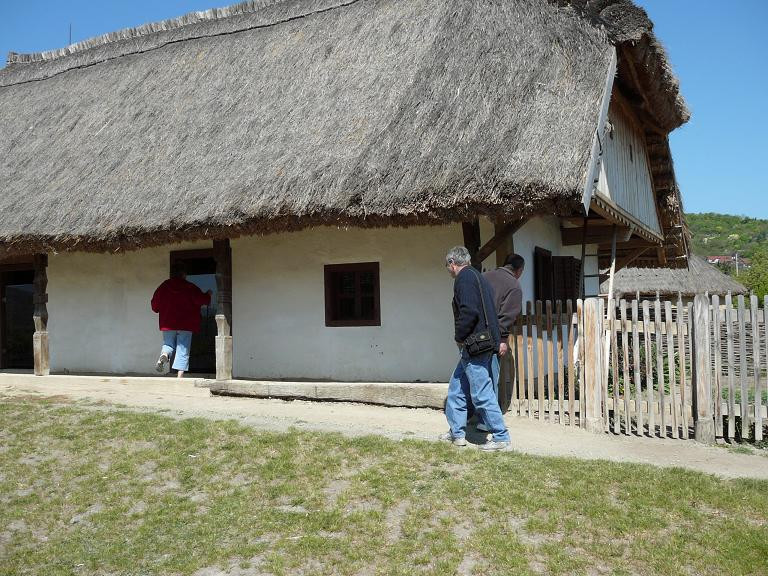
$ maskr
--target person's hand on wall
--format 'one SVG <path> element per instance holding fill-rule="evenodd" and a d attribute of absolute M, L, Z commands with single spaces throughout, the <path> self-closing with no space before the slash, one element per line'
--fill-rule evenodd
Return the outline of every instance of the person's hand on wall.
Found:
<path fill-rule="evenodd" d="M 499 348 L 499 356 L 502 357 L 507 353 L 508 349 L 508 344 L 504 342 L 501 342 Z"/>

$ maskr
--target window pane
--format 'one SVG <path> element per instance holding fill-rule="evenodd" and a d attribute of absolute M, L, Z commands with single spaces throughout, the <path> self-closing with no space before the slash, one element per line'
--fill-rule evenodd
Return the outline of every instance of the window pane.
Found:
<path fill-rule="evenodd" d="M 372 272 L 360 272 L 360 286 L 362 294 L 373 294 L 375 289 L 375 274 Z"/>
<path fill-rule="evenodd" d="M 355 319 L 355 298 L 339 298 L 339 320 L 351 320 Z"/>
<path fill-rule="evenodd" d="M 373 296 L 363 296 L 361 299 L 361 314 L 362 318 L 370 320 L 375 318 L 375 300 Z"/>
<path fill-rule="evenodd" d="M 345 296 L 349 296 L 354 297 L 355 293 L 355 272 L 344 272 L 338 274 L 339 291 L 340 295 Z"/>
<path fill-rule="evenodd" d="M 338 264 L 325 266 L 326 325 L 333 326 L 380 325 L 379 316 L 379 276 L 378 263 L 367 262 L 358 264 Z"/>

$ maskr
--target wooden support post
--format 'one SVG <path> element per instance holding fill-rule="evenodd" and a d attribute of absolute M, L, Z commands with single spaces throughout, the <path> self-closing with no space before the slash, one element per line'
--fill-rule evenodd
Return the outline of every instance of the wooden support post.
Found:
<path fill-rule="evenodd" d="M 503 239 L 495 249 L 496 259 L 496 266 L 499 267 L 503 266 L 507 256 L 514 253 L 514 233 L 508 233 L 505 229 L 505 223 L 503 219 L 500 218 L 495 221 L 494 232 L 495 236 L 504 235 Z"/>
<path fill-rule="evenodd" d="M 581 250 L 581 264 L 580 268 L 579 291 L 579 297 L 582 298 L 585 296 L 585 269 L 586 247 L 586 238 L 588 230 L 588 223 L 589 221 L 587 215 L 583 219 Z M 599 263 L 598 265 L 598 274 L 599 272 Z"/>
<path fill-rule="evenodd" d="M 217 300 L 216 318 L 217 328 L 217 335 L 215 339 L 216 363 L 216 380 L 228 380 L 232 379 L 233 347 L 231 331 L 232 319 L 232 271 L 231 250 L 229 240 L 214 240 L 214 256 L 216 263 Z"/>
<path fill-rule="evenodd" d="M 608 329 L 605 333 L 604 345 L 602 359 L 603 363 L 602 370 L 604 377 L 604 400 L 606 407 L 605 411 L 606 425 L 609 424 L 608 420 L 609 414 L 607 406 L 608 400 L 608 392 L 607 387 L 610 365 L 611 355 L 617 356 L 616 347 L 616 333 L 615 328 L 616 308 L 617 304 L 614 299 L 613 290 L 613 281 L 615 269 L 616 255 L 616 243 L 617 235 L 615 224 L 612 228 L 611 262 L 609 276 L 609 287 L 607 301 L 607 315 Z M 619 418 L 618 395 L 617 397 L 618 383 L 618 363 L 614 360 L 613 367 L 614 405 L 614 415 L 615 431 L 618 435 L 620 425 Z M 610 346 L 613 342 L 613 348 Z"/>
<path fill-rule="evenodd" d="M 482 262 L 478 260 L 478 252 L 480 249 L 481 243 L 480 228 L 479 221 L 477 218 L 470 222 L 462 222 L 462 228 L 464 241 L 464 245 L 470 253 L 472 266 L 480 272 L 482 268 Z"/>
<path fill-rule="evenodd" d="M 614 284 L 614 279 L 616 268 L 616 255 L 617 233 L 617 228 L 614 224 L 612 231 L 611 240 L 611 258 L 609 274 L 609 281 L 608 298 L 609 300 L 614 298 L 613 290 Z"/>
<path fill-rule="evenodd" d="M 709 303 L 707 298 L 702 295 L 697 295 L 694 300 L 693 343 L 693 352 L 694 356 L 692 364 L 693 374 L 693 409 L 695 421 L 695 440 L 702 443 L 713 444 L 715 440 L 715 429 L 712 408 L 712 389 L 711 385 L 712 373 L 710 342 L 710 330 Z"/>
<path fill-rule="evenodd" d="M 49 344 L 47 327 L 48 319 L 47 303 L 48 299 L 47 290 L 47 270 L 48 258 L 46 254 L 34 254 L 34 292 L 33 299 L 34 307 L 33 318 L 35 329 L 33 336 L 34 374 L 38 376 L 46 376 L 50 374 Z"/>
<path fill-rule="evenodd" d="M 602 353 L 603 316 L 602 299 L 598 298 L 589 298 L 584 301 L 584 332 L 583 337 L 584 349 L 584 370 L 585 382 L 582 400 L 586 406 L 586 429 L 594 433 L 604 433 L 604 423 L 602 409 L 603 368 Z"/>

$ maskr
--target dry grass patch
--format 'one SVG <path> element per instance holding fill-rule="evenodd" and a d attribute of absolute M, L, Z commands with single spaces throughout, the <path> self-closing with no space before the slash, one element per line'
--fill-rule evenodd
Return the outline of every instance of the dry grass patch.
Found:
<path fill-rule="evenodd" d="M 177 576 L 475 574 L 504 576 L 518 574 L 768 574 L 768 482 L 721 480 L 697 473 L 633 465 L 532 457 L 514 453 L 484 454 L 435 443 L 364 438 L 294 431 L 287 435 L 259 432 L 239 424 L 198 419 L 178 420 L 151 414 L 86 410 L 26 398 L 0 402 L 0 576 L 77 574 L 100 575 L 159 574 Z"/>

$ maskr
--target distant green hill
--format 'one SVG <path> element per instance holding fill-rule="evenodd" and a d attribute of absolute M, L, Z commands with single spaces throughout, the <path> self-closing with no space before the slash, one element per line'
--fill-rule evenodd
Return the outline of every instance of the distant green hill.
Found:
<path fill-rule="evenodd" d="M 718 255 L 731 255 L 738 250 L 740 256 L 751 258 L 758 248 L 768 248 L 768 220 L 757 219 L 739 216 L 709 213 L 686 214 L 686 220 L 693 237 L 692 242 L 693 253 L 701 256 Z"/>

